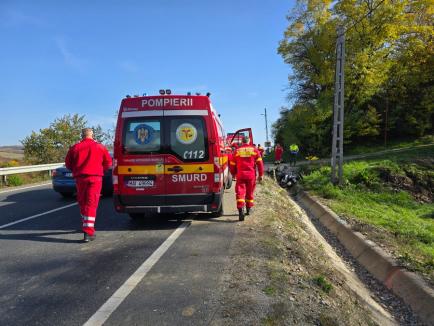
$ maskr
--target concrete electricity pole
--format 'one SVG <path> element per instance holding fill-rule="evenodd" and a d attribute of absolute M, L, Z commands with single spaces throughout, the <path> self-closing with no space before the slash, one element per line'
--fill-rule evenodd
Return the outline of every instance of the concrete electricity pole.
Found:
<path fill-rule="evenodd" d="M 337 29 L 338 37 L 336 47 L 336 60 L 335 83 L 334 103 L 333 126 L 332 154 L 331 161 L 331 171 L 332 169 L 331 179 L 332 183 L 342 185 L 343 169 L 343 144 L 344 138 L 343 134 L 344 114 L 344 76 L 345 54 L 345 32 L 342 26 Z"/>
<path fill-rule="evenodd" d="M 266 138 L 266 143 L 264 144 L 266 148 L 267 147 L 271 147 L 271 145 L 269 141 L 268 134 L 268 128 L 267 111 L 265 107 L 264 109 L 264 114 L 260 114 L 263 115 L 264 115 L 265 119 Z"/>

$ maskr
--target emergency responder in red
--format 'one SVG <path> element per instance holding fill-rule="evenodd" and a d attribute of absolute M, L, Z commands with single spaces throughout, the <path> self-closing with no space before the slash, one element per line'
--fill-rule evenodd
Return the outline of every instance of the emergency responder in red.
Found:
<path fill-rule="evenodd" d="M 275 163 L 277 164 L 281 163 L 283 151 L 283 149 L 282 147 L 278 142 L 275 147 Z"/>
<path fill-rule="evenodd" d="M 65 159 L 65 166 L 71 170 L 76 181 L 77 195 L 77 200 L 79 205 L 82 222 L 82 228 L 84 235 L 84 242 L 88 242 L 95 239 L 95 230 L 94 226 L 96 219 L 96 213 L 100 196 L 102 184 L 102 177 L 105 171 L 113 164 L 109 153 L 105 147 L 93 139 L 93 130 L 89 128 L 82 129 L 82 140 L 70 148 Z"/>
<path fill-rule="evenodd" d="M 265 151 L 263 147 L 262 148 L 261 144 L 258 144 L 258 148 L 257 146 L 259 152 L 260 152 L 262 158 L 264 155 L 264 151 Z"/>
<path fill-rule="evenodd" d="M 262 158 L 258 150 L 253 146 L 249 144 L 250 140 L 249 137 L 243 137 L 243 144 L 238 148 L 236 150 L 230 162 L 230 170 L 232 175 L 236 176 L 236 185 L 235 189 L 236 193 L 237 206 L 239 214 L 239 220 L 244 221 L 244 206 L 246 206 L 246 215 L 250 214 L 251 209 L 254 205 L 254 192 L 256 184 L 256 168 L 258 168 L 258 180 L 261 181 L 264 173 L 264 168 Z"/>

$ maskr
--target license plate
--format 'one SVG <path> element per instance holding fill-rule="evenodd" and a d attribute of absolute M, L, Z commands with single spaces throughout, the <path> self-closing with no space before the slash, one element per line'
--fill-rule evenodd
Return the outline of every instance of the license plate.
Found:
<path fill-rule="evenodd" d="M 153 187 L 154 185 L 154 180 L 128 180 L 127 182 L 127 186 L 130 187 L 136 188 Z"/>
<path fill-rule="evenodd" d="M 73 176 L 71 172 L 68 172 L 63 174 L 65 175 L 63 176 L 68 177 L 72 177 Z"/>

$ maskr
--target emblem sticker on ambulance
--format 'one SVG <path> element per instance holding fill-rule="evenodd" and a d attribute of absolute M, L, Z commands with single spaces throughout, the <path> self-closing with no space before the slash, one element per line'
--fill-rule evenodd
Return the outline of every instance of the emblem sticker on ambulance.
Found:
<path fill-rule="evenodd" d="M 154 130 L 151 126 L 144 124 L 140 124 L 134 128 L 134 138 L 136 143 L 140 145 L 147 144 L 148 144 L 152 141 L 154 134 Z"/>
<path fill-rule="evenodd" d="M 198 132 L 195 126 L 189 123 L 181 123 L 176 130 L 176 137 L 179 142 L 185 145 L 189 145 L 195 142 L 196 141 Z"/>

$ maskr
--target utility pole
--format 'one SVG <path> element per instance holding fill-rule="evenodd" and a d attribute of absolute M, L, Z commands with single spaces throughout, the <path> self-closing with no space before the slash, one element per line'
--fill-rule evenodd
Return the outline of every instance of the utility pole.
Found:
<path fill-rule="evenodd" d="M 333 126 L 332 152 L 331 163 L 331 171 L 332 169 L 331 179 L 332 183 L 342 185 L 343 169 L 343 144 L 344 138 L 343 134 L 344 112 L 344 76 L 345 54 L 345 32 L 343 27 L 338 27 L 337 31 L 338 35 L 336 47 L 336 61 L 335 82 L 334 103 Z"/>
<path fill-rule="evenodd" d="M 268 124 L 267 115 L 267 111 L 265 107 L 264 110 L 265 121 L 266 135 L 266 140 L 267 144 L 269 142 L 268 133 Z"/>
<path fill-rule="evenodd" d="M 264 110 L 264 114 L 260 114 L 263 115 L 264 115 L 265 119 L 265 124 L 266 136 L 266 140 L 265 147 L 271 147 L 271 145 L 269 141 L 268 134 L 268 128 L 267 111 L 265 107 Z"/>

